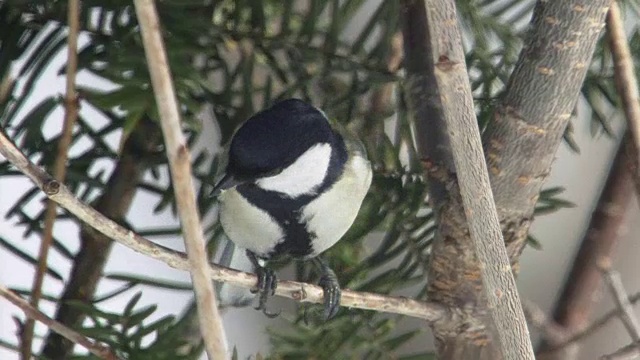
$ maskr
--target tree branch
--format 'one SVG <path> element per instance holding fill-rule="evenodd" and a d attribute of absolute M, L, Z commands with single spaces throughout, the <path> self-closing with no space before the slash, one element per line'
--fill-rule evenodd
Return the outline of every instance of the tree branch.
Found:
<path fill-rule="evenodd" d="M 432 85 L 439 96 L 429 99 L 440 109 L 438 118 L 427 117 L 424 110 L 416 110 L 416 125 L 422 123 L 419 132 L 429 131 L 429 127 L 437 126 L 442 128 L 449 141 L 465 216 L 481 275 L 482 287 L 492 321 L 498 334 L 496 346 L 500 357 L 507 359 L 534 359 L 530 337 L 506 250 L 490 185 L 470 88 L 454 2 L 445 0 L 434 0 L 410 3 L 414 14 L 409 15 L 412 23 L 405 27 L 406 36 L 412 43 L 405 47 L 406 55 L 412 65 L 406 67 L 410 81 L 410 96 L 414 109 L 423 109 L 424 89 Z M 427 147 L 420 149 L 425 142 L 419 141 L 419 151 L 425 160 L 435 155 Z"/>
<path fill-rule="evenodd" d="M 607 18 L 607 32 L 614 65 L 614 74 L 617 91 L 621 99 L 630 136 L 625 139 L 627 153 L 631 163 L 631 175 L 636 188 L 636 198 L 640 202 L 640 113 L 639 92 L 634 68 L 634 64 L 625 32 L 624 25 L 618 3 L 613 0 Z M 620 317 L 632 338 L 635 342 L 612 354 L 604 356 L 601 359 L 627 359 L 636 358 L 640 352 L 640 327 L 618 274 L 606 268 L 602 270 L 619 309 Z M 625 143 L 621 147 L 625 147 Z"/>
<path fill-rule="evenodd" d="M 563 339 L 551 348 L 538 354 L 538 358 L 542 359 L 542 356 L 546 356 L 578 342 L 593 334 L 604 327 L 606 325 L 613 319 L 620 316 L 620 308 L 615 308 L 606 313 L 599 318 L 584 327 L 584 329 Z M 634 305 L 640 301 L 640 293 L 636 293 L 628 298 L 629 302 Z"/>
<path fill-rule="evenodd" d="M 75 88 L 77 68 L 77 54 L 79 27 L 79 0 L 69 0 L 67 13 L 69 31 L 67 42 L 68 49 L 67 54 L 66 77 L 65 113 L 62 131 L 58 144 L 57 154 L 53 170 L 53 177 L 63 183 L 66 175 L 66 164 L 74 126 L 78 113 L 78 102 Z M 37 309 L 42 292 L 42 285 L 47 267 L 48 255 L 53 239 L 53 228 L 56 218 L 56 203 L 48 200 L 45 213 L 42 237 L 40 245 L 37 268 L 32 287 L 31 305 Z M 22 359 L 31 360 L 34 323 L 33 319 L 27 319 L 21 338 L 21 349 Z"/>
<path fill-rule="evenodd" d="M 108 237 L 137 252 L 165 263 L 170 267 L 181 270 L 189 270 L 189 265 L 183 253 L 169 249 L 154 243 L 119 225 L 106 217 L 88 205 L 75 198 L 69 190 L 27 159 L 4 134 L 0 133 L 0 153 L 10 162 L 28 177 L 50 198 L 86 224 Z M 344 290 L 342 295 L 341 306 L 399 314 L 423 319 L 430 323 L 447 318 L 455 318 L 448 308 L 438 303 L 432 302 L 422 302 L 402 297 L 398 297 Z M 291 281 L 279 281 L 276 295 L 293 299 L 300 302 L 317 303 L 323 303 L 323 290 L 319 286 Z M 209 275 L 212 280 L 230 283 L 241 287 L 254 288 L 257 281 L 256 275 L 234 270 L 210 264 Z"/>
<path fill-rule="evenodd" d="M 115 360 L 119 359 L 109 348 L 98 343 L 92 341 L 75 331 L 47 316 L 32 306 L 26 301 L 12 291 L 0 284 L 0 295 L 19 308 L 24 312 L 27 317 L 34 320 L 40 321 L 50 329 L 63 336 L 70 341 L 81 345 L 92 353 L 100 358 L 108 360 Z"/>
<path fill-rule="evenodd" d="M 630 135 L 629 143 L 632 150 L 630 150 L 630 157 L 633 163 L 633 171 L 632 176 L 635 182 L 639 202 L 640 200 L 640 114 L 639 92 L 634 67 L 633 59 L 631 55 L 628 40 L 625 33 L 624 25 L 617 1 L 612 1 L 607 18 L 607 31 L 614 67 L 614 75 L 617 92 L 620 97 Z"/>
<path fill-rule="evenodd" d="M 640 109 L 638 105 L 638 91 L 631 57 L 618 5 L 613 0 L 606 21 L 609 43 L 613 58 L 617 92 L 621 98 L 628 125 L 628 129 L 620 145 L 606 183 L 575 261 L 567 282 L 556 308 L 554 318 L 570 334 L 575 334 L 569 340 L 565 339 L 559 343 L 547 342 L 541 348 L 541 355 L 546 359 L 566 359 L 570 354 L 577 355 L 576 340 L 590 333 L 589 328 L 585 329 L 594 304 L 593 297 L 599 291 L 602 278 L 596 263 L 600 258 L 610 258 L 614 252 L 619 239 L 618 232 L 623 220 L 635 184 L 636 192 L 640 197 L 640 174 L 638 170 L 638 146 L 640 138 Z"/>
<path fill-rule="evenodd" d="M 605 280 L 613 297 L 620 314 L 620 318 L 632 339 L 636 343 L 640 343 L 640 324 L 637 319 L 631 304 L 629 301 L 629 297 L 621 281 L 619 273 L 611 269 L 610 259 L 606 258 L 600 260 L 598 264 Z"/>
<path fill-rule="evenodd" d="M 0 104 L 4 104 L 5 102 L 11 94 L 11 91 L 15 83 L 15 78 L 12 76 L 10 71 L 7 71 L 4 76 L 0 81 Z"/>
<path fill-rule="evenodd" d="M 212 284 L 208 276 L 208 261 L 202 229 L 195 199 L 191 165 L 191 157 L 182 132 L 177 102 L 161 33 L 161 27 L 153 0 L 135 0 L 134 3 L 141 30 L 142 38 L 163 133 L 179 216 L 181 221 L 185 244 L 190 265 L 189 269 L 194 287 L 200 323 L 200 327 L 209 359 L 223 359 L 229 356 L 227 343 Z"/>
<path fill-rule="evenodd" d="M 103 192 L 94 204 L 95 210 L 105 217 L 117 222 L 122 222 L 133 200 L 139 181 L 150 164 L 150 159 L 156 156 L 158 146 L 161 141 L 160 131 L 156 124 L 145 117 L 137 126 L 125 141 L 121 154 Z M 80 309 L 69 305 L 70 300 L 91 303 L 114 241 L 88 226 L 80 226 L 80 249 L 74 258 L 72 268 L 59 302 L 55 320 L 72 327 L 81 325 L 85 315 Z M 74 344 L 55 333 L 50 333 L 47 337 L 43 351 L 44 356 L 51 359 L 65 358 L 69 355 Z"/>
<path fill-rule="evenodd" d="M 600 359 L 603 360 L 628 360 L 637 359 L 638 356 L 640 356 L 640 342 L 635 342 L 624 347 L 610 354 L 602 356 Z"/>
<path fill-rule="evenodd" d="M 568 334 L 564 337 L 558 337 L 559 341 L 555 342 L 554 346 L 537 354 L 537 359 L 547 359 L 547 356 L 553 355 L 564 348 L 582 340 L 598 331 L 608 324 L 613 319 L 621 316 L 620 308 L 614 308 L 586 326 L 581 330 L 573 334 Z M 640 301 L 640 293 L 637 293 L 629 296 L 628 301 L 634 305 Z M 559 359 L 564 359 L 561 357 L 556 357 Z"/>
<path fill-rule="evenodd" d="M 541 331 L 543 339 L 558 342 L 563 341 L 567 336 L 567 332 L 552 319 L 549 319 L 546 315 L 537 305 L 532 302 L 524 300 L 523 303 L 523 309 L 527 319 L 533 328 L 536 328 Z"/>
<path fill-rule="evenodd" d="M 640 325 L 636 317 L 627 293 L 621 281 L 619 273 L 610 269 L 611 264 L 609 259 L 602 259 L 599 264 L 616 304 L 619 316 L 634 342 L 626 346 L 611 354 L 601 357 L 602 360 L 611 360 L 636 359 L 640 353 Z"/>
<path fill-rule="evenodd" d="M 631 161 L 625 147 L 625 140 L 630 136 L 627 132 L 619 146 L 604 186 L 593 212 L 588 226 L 554 311 L 554 321 L 563 328 L 567 335 L 574 334 L 581 331 L 587 326 L 595 303 L 594 298 L 601 289 L 602 279 L 601 273 L 597 266 L 599 259 L 611 257 L 617 248 L 620 238 L 619 233 L 625 217 L 626 211 L 633 194 L 633 181 L 629 169 Z M 561 352 L 559 344 L 566 343 L 567 338 L 550 338 L 540 347 L 539 358 L 550 359 L 567 359 L 577 356 L 577 348 L 562 346 Z"/>
<path fill-rule="evenodd" d="M 506 94 L 482 136 L 493 193 L 507 250 L 514 271 L 518 271 L 518 260 L 525 244 L 535 205 L 578 96 L 601 29 L 609 0 L 595 0 L 580 4 L 567 1 L 541 1 L 536 4 L 528 36 L 506 90 Z M 431 199 L 439 219 L 431 254 L 428 294 L 433 301 L 440 302 L 450 307 L 463 306 L 469 309 L 470 316 L 465 327 L 443 322 L 433 324 L 440 357 L 460 359 L 497 359 L 485 323 L 486 310 L 480 269 L 469 233 L 464 206 L 456 182 L 456 166 L 453 161 L 444 128 L 435 123 L 441 116 L 440 99 L 418 68 L 412 81 L 420 81 L 425 85 L 415 91 L 423 93 L 414 104 L 420 112 L 415 115 L 428 120 L 416 123 L 417 142 L 430 150 L 423 159 L 429 178 Z M 405 37 L 405 47 L 413 47 L 426 40 L 419 36 Z M 445 11 L 428 0 L 429 16 L 438 16 Z M 427 54 L 416 51 L 413 57 L 406 60 L 408 70 L 414 60 L 419 63 Z M 448 38 L 435 36 L 431 38 L 433 48 L 440 47 Z M 410 21 L 417 11 L 407 6 L 404 12 Z M 451 100 L 459 93 L 455 88 L 453 93 L 439 95 Z M 415 0 L 406 2 L 413 5 L 421 3 Z M 445 51 L 442 58 L 452 58 Z M 455 18 L 445 20 L 455 23 Z M 417 19 L 411 23 L 419 24 Z"/>

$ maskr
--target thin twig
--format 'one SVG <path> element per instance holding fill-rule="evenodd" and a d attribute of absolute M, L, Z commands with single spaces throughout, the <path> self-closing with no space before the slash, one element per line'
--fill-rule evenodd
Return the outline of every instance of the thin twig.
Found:
<path fill-rule="evenodd" d="M 190 265 L 189 269 L 194 286 L 201 331 L 209 359 L 225 359 L 229 357 L 226 338 L 220 315 L 218 311 L 213 286 L 208 275 L 208 261 L 203 234 L 195 198 L 191 167 L 190 154 L 181 127 L 179 111 L 163 41 L 157 12 L 153 0 L 136 0 L 134 3 L 138 20 L 141 28 L 142 38 L 161 123 L 179 216 L 181 221 L 185 244 Z"/>
<path fill-rule="evenodd" d="M 526 317 L 531 326 L 541 331 L 542 335 L 545 340 L 551 340 L 555 343 L 566 339 L 568 335 L 565 330 L 551 319 L 549 319 L 543 311 L 534 303 L 530 301 L 524 300 L 522 304 Z"/>
<path fill-rule="evenodd" d="M 53 179 L 44 171 L 32 163 L 0 131 L 0 153 L 9 161 L 28 177 L 50 198 L 86 224 L 108 237 L 137 252 L 165 263 L 171 267 L 182 270 L 189 270 L 189 265 L 183 253 L 158 245 L 119 225 L 115 222 L 105 217 L 90 206 L 80 201 L 63 185 Z M 423 319 L 430 323 L 446 318 L 451 317 L 450 310 L 438 303 L 430 302 L 422 302 L 402 297 L 398 297 L 344 290 L 342 294 L 341 305 L 346 307 L 400 314 Z M 323 290 L 319 286 L 291 281 L 279 281 L 276 291 L 276 295 L 293 299 L 300 302 L 323 303 Z M 210 264 L 209 275 L 212 280 L 229 283 L 247 288 L 253 288 L 258 280 L 255 275 L 234 270 Z"/>
<path fill-rule="evenodd" d="M 11 94 L 11 91 L 10 91 L 15 83 L 15 79 L 12 75 L 10 71 L 8 71 L 5 75 L 0 82 L 0 104 L 4 104 L 8 99 Z"/>
<path fill-rule="evenodd" d="M 393 108 L 393 92 L 397 85 L 395 82 L 389 82 L 384 84 L 375 90 L 373 91 L 369 105 L 368 116 L 369 118 L 380 119 L 388 118 Z M 396 74 L 401 66 L 404 51 L 402 33 L 398 32 L 391 37 L 389 45 L 390 49 L 389 53 L 386 59 L 386 70 L 391 74 Z M 377 125 L 380 121 L 372 122 Z"/>
<path fill-rule="evenodd" d="M 620 318 L 631 337 L 634 342 L 640 342 L 640 324 L 637 319 L 631 304 L 629 301 L 628 295 L 622 283 L 619 273 L 611 269 L 611 265 L 609 259 L 602 259 L 598 264 L 605 280 L 613 297 L 617 307 L 619 310 Z"/>
<path fill-rule="evenodd" d="M 601 329 L 613 319 L 620 316 L 620 308 L 616 308 L 611 310 L 596 320 L 591 323 L 582 330 L 572 335 L 563 341 L 553 345 L 550 349 L 546 350 L 538 355 L 546 355 L 580 341 Z M 636 293 L 628 298 L 628 300 L 631 304 L 635 304 L 640 301 L 640 293 Z"/>
<path fill-rule="evenodd" d="M 629 43 L 625 33 L 624 25 L 619 7 L 616 1 L 612 1 L 607 17 L 606 25 L 610 48 L 614 66 L 614 75 L 617 92 L 620 97 L 627 122 L 627 126 L 631 134 L 632 154 L 631 158 L 634 165 L 635 170 L 632 175 L 635 182 L 639 202 L 640 200 L 640 166 L 638 166 L 640 159 L 640 114 L 639 91 L 636 78 L 633 59 L 630 52 Z"/>
<path fill-rule="evenodd" d="M 637 359 L 640 355 L 640 342 L 635 342 L 628 345 L 618 350 L 613 353 L 600 357 L 601 360 L 628 360 Z"/>
<path fill-rule="evenodd" d="M 69 340 L 84 347 L 92 353 L 100 358 L 110 360 L 115 360 L 119 359 L 109 348 L 99 343 L 92 341 L 75 331 L 49 317 L 32 306 L 25 300 L 4 286 L 0 284 L 0 295 L 19 308 L 31 319 L 36 320 L 42 323 L 52 330 L 63 336 Z"/>
<path fill-rule="evenodd" d="M 540 330 L 545 340 L 557 345 L 550 349 L 537 354 L 539 359 L 556 354 L 560 350 L 576 342 L 593 333 L 598 329 L 602 328 L 607 322 L 615 317 L 630 318 L 637 323 L 633 314 L 632 304 L 640 300 L 640 293 L 628 297 L 623 287 L 617 272 L 605 269 L 602 269 L 604 277 L 609 285 L 618 305 L 615 309 L 606 314 L 581 332 L 570 337 L 566 329 L 549 319 L 539 307 L 533 303 L 528 301 L 523 301 L 523 308 L 528 320 L 532 326 Z M 600 357 L 604 360 L 613 360 L 634 359 L 640 356 L 640 342 L 636 341 L 635 342 L 622 348 L 611 354 Z M 630 331 L 631 334 L 636 331 Z"/>
<path fill-rule="evenodd" d="M 79 27 L 79 0 L 70 0 L 68 4 L 68 25 L 69 29 L 66 74 L 65 114 L 62 131 L 58 144 L 57 153 L 52 174 L 58 181 L 63 182 L 66 175 L 66 166 L 73 128 L 77 118 L 78 108 L 76 90 L 77 54 Z M 42 237 L 40 245 L 37 268 L 32 287 L 31 305 L 37 309 L 42 293 L 42 286 L 47 266 L 48 255 L 53 239 L 53 228 L 56 218 L 56 203 L 48 200 L 45 214 Z M 27 319 L 21 338 L 21 351 L 23 359 L 30 360 L 34 328 L 34 323 L 33 319 Z"/>
<path fill-rule="evenodd" d="M 640 293 L 628 296 L 618 273 L 610 269 L 610 260 L 602 258 L 598 260 L 598 266 L 605 280 L 608 285 L 617 305 L 615 309 L 607 313 L 580 332 L 569 336 L 555 338 L 552 347 L 538 354 L 540 358 L 554 354 L 558 351 L 581 340 L 590 335 L 602 327 L 615 317 L 619 317 L 623 322 L 629 333 L 634 341 L 633 343 L 611 354 L 603 356 L 601 359 L 615 359 L 617 360 L 634 358 L 640 354 L 640 324 L 638 324 L 632 305 L 640 300 Z"/>

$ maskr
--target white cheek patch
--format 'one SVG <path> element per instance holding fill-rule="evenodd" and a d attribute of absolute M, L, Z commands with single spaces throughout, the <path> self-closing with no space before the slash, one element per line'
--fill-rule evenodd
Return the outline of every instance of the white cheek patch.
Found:
<path fill-rule="evenodd" d="M 284 194 L 291 198 L 306 194 L 310 194 L 314 192 L 316 188 L 320 186 L 324 180 L 327 173 L 332 151 L 330 144 L 322 143 L 314 146 L 310 148 L 304 153 L 292 164 L 276 175 L 255 181 L 259 187 L 266 190 L 279 192 Z"/>

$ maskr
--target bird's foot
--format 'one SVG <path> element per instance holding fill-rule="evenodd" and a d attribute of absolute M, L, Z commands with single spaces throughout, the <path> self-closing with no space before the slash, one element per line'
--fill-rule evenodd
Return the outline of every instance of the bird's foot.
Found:
<path fill-rule="evenodd" d="M 324 316 L 325 320 L 329 320 L 335 316 L 339 310 L 341 297 L 341 289 L 336 274 L 325 262 L 320 259 L 318 259 L 322 272 L 319 284 L 323 289 L 324 301 Z"/>
<path fill-rule="evenodd" d="M 268 318 L 274 318 L 278 316 L 280 312 L 273 313 L 267 310 L 266 305 L 269 296 L 274 296 L 277 285 L 277 278 L 273 270 L 260 265 L 256 257 L 253 253 L 247 252 L 247 255 L 253 264 L 258 278 L 257 287 L 251 290 L 252 293 L 259 293 L 259 299 L 258 306 L 254 309 L 261 310 Z"/>
<path fill-rule="evenodd" d="M 274 296 L 277 285 L 277 278 L 273 270 L 263 267 L 259 267 L 255 270 L 257 270 L 258 281 L 257 288 L 251 291 L 255 293 L 259 293 L 259 302 L 257 307 L 254 308 L 257 310 L 261 310 L 266 316 L 270 318 L 274 318 L 278 316 L 280 312 L 273 313 L 267 310 L 266 305 L 269 296 Z"/>

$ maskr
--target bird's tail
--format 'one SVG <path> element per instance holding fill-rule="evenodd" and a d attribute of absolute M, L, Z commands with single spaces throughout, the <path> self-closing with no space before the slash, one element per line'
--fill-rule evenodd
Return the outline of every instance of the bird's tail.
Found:
<path fill-rule="evenodd" d="M 241 271 L 255 273 L 254 267 L 246 255 L 245 249 L 236 246 L 226 235 L 221 235 L 218 248 L 219 250 L 214 259 L 217 264 Z M 249 289 L 225 283 L 217 283 L 216 289 L 220 307 L 242 307 L 250 305 L 256 297 Z"/>

